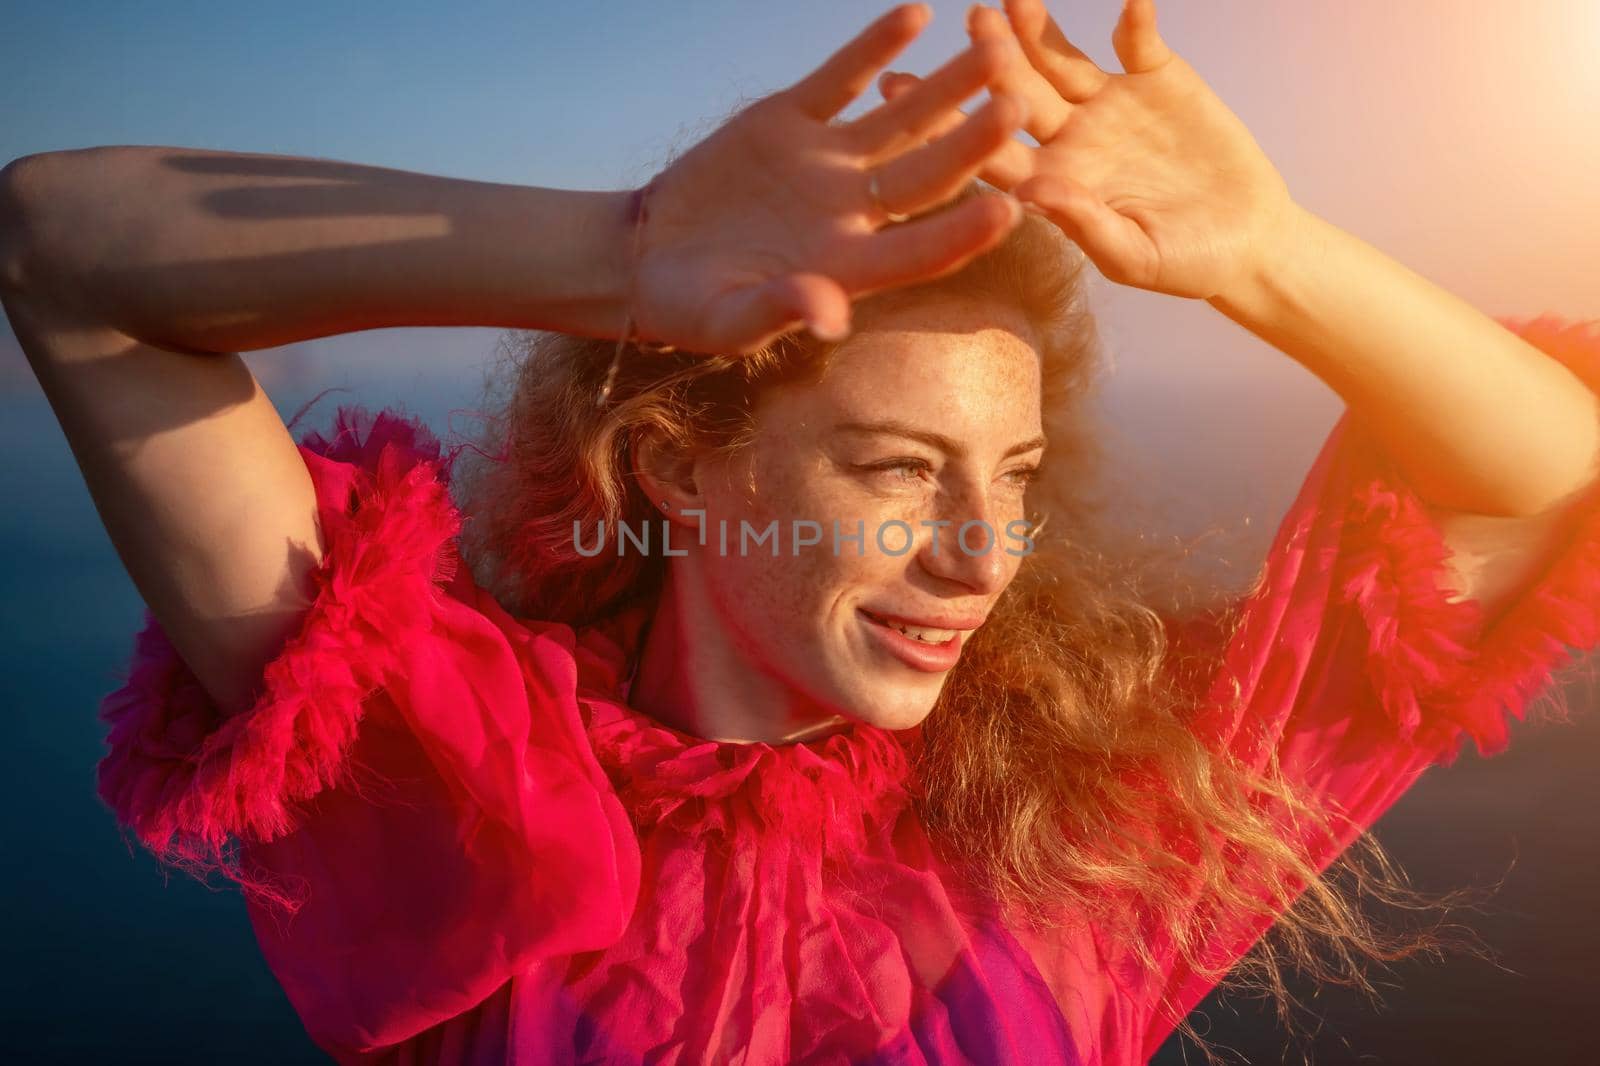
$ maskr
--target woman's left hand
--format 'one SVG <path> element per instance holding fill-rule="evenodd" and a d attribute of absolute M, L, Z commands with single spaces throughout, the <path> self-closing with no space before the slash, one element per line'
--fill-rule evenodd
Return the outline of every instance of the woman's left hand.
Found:
<path fill-rule="evenodd" d="M 1025 127 L 1039 147 L 1012 141 L 978 176 L 1038 209 L 1077 243 L 1106 277 L 1121 284 L 1184 297 L 1210 299 L 1257 268 L 1297 211 L 1286 184 L 1244 125 L 1158 34 L 1153 0 L 1127 0 L 1111 39 L 1124 73 L 1105 72 L 1065 37 L 1040 0 L 1005 0 L 1006 12 L 975 5 L 968 14 L 971 39 L 1014 43 L 1010 67 L 994 86 L 1026 100 L 1030 115 Z M 879 80 L 883 96 L 892 98 L 918 82 L 913 75 L 892 73 Z M 942 131 L 958 126 L 965 118 L 958 110 L 946 116 Z"/>

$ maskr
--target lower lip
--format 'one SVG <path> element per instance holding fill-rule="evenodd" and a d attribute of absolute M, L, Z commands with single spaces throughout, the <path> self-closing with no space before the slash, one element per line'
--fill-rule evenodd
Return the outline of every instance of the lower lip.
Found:
<path fill-rule="evenodd" d="M 948 671 L 958 662 L 961 652 L 961 633 L 956 633 L 948 640 L 939 644 L 926 643 L 910 637 L 887 625 L 878 622 L 864 611 L 859 611 L 866 627 L 884 649 L 907 665 L 922 671 L 934 673 Z"/>

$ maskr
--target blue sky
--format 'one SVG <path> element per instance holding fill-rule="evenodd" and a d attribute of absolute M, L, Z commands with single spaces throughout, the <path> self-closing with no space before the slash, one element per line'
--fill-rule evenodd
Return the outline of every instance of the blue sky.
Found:
<path fill-rule="evenodd" d="M 243 5 L 198 3 L 30 5 L 22 8 L 0 49 L 9 98 L 28 101 L 0 135 L 0 149 L 9 154 L 121 140 L 304 154 L 332 154 L 368 162 L 486 179 L 556 185 L 622 184 L 656 144 L 731 107 L 743 94 L 758 95 L 797 77 L 881 9 L 836 1 L 804 4 L 474 3 L 445 5 L 372 3 Z M 949 7 L 907 56 L 938 62 L 959 40 L 960 10 Z"/>

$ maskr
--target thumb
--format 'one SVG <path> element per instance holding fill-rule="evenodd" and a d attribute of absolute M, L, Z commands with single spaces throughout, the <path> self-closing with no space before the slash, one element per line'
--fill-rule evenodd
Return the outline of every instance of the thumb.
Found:
<path fill-rule="evenodd" d="M 832 278 L 816 273 L 790 273 L 757 285 L 744 287 L 724 294 L 711 306 L 707 331 L 721 351 L 731 354 L 749 354 L 803 324 L 822 340 L 840 340 L 850 332 L 851 304 L 848 294 Z"/>

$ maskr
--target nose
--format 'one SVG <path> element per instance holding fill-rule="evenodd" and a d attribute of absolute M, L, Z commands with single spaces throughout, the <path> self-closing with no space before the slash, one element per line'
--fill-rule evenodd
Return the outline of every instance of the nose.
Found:
<path fill-rule="evenodd" d="M 917 556 L 920 565 L 931 575 L 956 583 L 975 595 L 995 595 L 1004 589 L 1014 572 L 1017 559 L 1006 551 L 1007 546 L 1016 547 L 1007 538 L 1004 515 L 983 494 L 974 492 L 939 509 L 938 513 L 925 520 L 923 532 L 927 534 Z"/>

